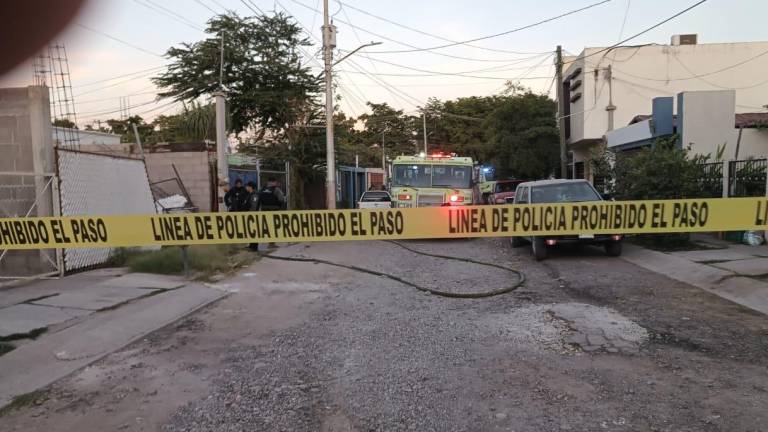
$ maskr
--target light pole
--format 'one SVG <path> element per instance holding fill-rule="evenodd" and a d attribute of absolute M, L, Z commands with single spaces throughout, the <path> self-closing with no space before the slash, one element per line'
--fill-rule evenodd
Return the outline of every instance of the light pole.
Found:
<path fill-rule="evenodd" d="M 380 44 L 375 42 L 363 45 L 350 52 L 335 63 L 333 61 L 333 49 L 336 45 L 336 27 L 329 23 L 328 4 L 328 0 L 323 0 L 323 39 L 325 86 L 326 146 L 326 164 L 327 168 L 326 179 L 326 205 L 327 209 L 336 209 L 336 204 L 335 157 L 334 140 L 332 76 L 332 67 L 342 61 L 362 48 Z"/>

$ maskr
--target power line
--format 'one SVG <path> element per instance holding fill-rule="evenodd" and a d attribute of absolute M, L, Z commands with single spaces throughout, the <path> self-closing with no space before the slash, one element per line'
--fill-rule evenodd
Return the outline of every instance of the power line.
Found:
<path fill-rule="evenodd" d="M 490 48 L 471 44 L 446 38 L 442 36 L 420 30 L 397 22 L 374 14 L 353 6 L 347 3 L 344 3 L 338 0 L 334 0 L 346 7 L 357 11 L 361 13 L 374 18 L 391 24 L 414 32 L 448 42 L 468 46 L 474 48 L 488 51 L 512 54 L 542 54 L 545 52 L 523 52 L 499 49 Z M 347 18 L 349 20 L 348 15 Z"/>
<path fill-rule="evenodd" d="M 575 62 L 585 58 L 590 57 L 606 52 L 642 35 L 682 15 L 706 2 L 707 0 L 701 0 L 696 3 L 669 17 L 627 38 L 622 40 L 615 44 L 594 52 L 563 63 L 563 64 L 567 64 Z"/>
<path fill-rule="evenodd" d="M 475 38 L 427 48 L 421 48 L 410 50 L 375 51 L 371 51 L 371 53 L 401 53 L 421 51 L 428 51 L 450 47 L 458 45 L 464 45 L 482 40 L 485 40 L 517 32 L 538 26 L 550 22 L 587 10 L 612 1 L 613 0 L 603 0 L 578 9 L 572 10 L 562 14 L 552 17 L 530 24 L 502 32 L 490 35 Z"/>
<path fill-rule="evenodd" d="M 101 31 L 90 27 L 85 25 L 81 23 L 76 23 L 77 26 L 84 29 L 115 41 L 135 49 L 160 58 L 164 57 L 162 55 L 143 48 L 125 41 Z"/>
<path fill-rule="evenodd" d="M 228 12 L 230 9 L 221 4 L 218 0 L 211 0 L 212 2 L 221 8 Z"/>
<path fill-rule="evenodd" d="M 161 5 L 156 3 L 151 0 L 143 0 L 143 2 L 139 0 L 133 0 L 138 4 L 155 11 L 160 13 L 178 22 L 196 30 L 200 31 L 204 31 L 204 29 L 196 24 L 192 21 L 173 11 Z"/>
<path fill-rule="evenodd" d="M 130 78 L 114 83 L 108 85 L 102 86 L 95 88 L 89 90 L 75 95 L 75 97 L 79 97 L 84 95 L 89 94 L 109 88 L 121 85 L 135 80 L 147 78 L 154 73 L 152 72 Z"/>
<path fill-rule="evenodd" d="M 694 74 L 692 76 L 681 78 L 670 78 L 664 79 L 645 77 L 633 74 L 614 68 L 613 70 L 630 77 L 643 80 L 660 82 L 683 81 L 705 77 L 717 74 L 740 66 L 768 54 L 768 49 L 747 59 L 722 68 L 702 74 L 696 74 L 690 71 L 689 72 Z"/>
<path fill-rule="evenodd" d="M 121 78 L 140 74 L 154 71 L 168 67 L 165 65 L 163 65 L 134 72 L 103 79 L 75 86 L 72 87 L 79 88 L 86 87 L 97 84 Z"/>
<path fill-rule="evenodd" d="M 768 83 L 768 80 L 763 81 L 753 85 L 736 87 L 728 87 L 719 85 L 711 82 L 703 78 L 704 75 L 697 75 L 675 55 L 673 53 L 673 58 L 689 73 L 693 74 L 692 78 L 695 78 L 711 86 L 722 89 L 731 90 L 740 90 L 754 88 Z"/>
<path fill-rule="evenodd" d="M 410 50 L 392 51 L 364 51 L 368 53 L 399 53 L 406 52 L 427 51 L 435 55 L 469 61 L 488 62 L 507 62 L 521 59 L 483 59 L 459 56 L 439 52 L 435 52 L 404 42 L 376 33 L 366 28 L 357 26 L 349 22 L 337 18 L 335 20 L 353 28 L 382 39 L 407 47 L 411 48 Z M 309 5 L 303 3 L 298 0 L 289 0 L 309 10 L 320 13 L 320 11 Z M 604 3 L 612 0 L 603 0 Z"/>
<path fill-rule="evenodd" d="M 200 0 L 194 0 L 195 2 L 199 4 L 203 7 L 207 9 L 215 15 L 218 15 L 218 12 L 209 6 L 205 3 Z"/>
<path fill-rule="evenodd" d="M 383 60 L 372 58 L 367 56 L 361 55 L 361 57 L 368 58 L 376 62 L 382 63 L 406 69 L 429 74 L 451 76 L 457 76 L 464 77 L 481 79 L 504 80 L 509 80 L 509 77 L 494 77 L 474 75 L 470 75 L 462 73 L 442 72 L 423 69 L 402 65 L 395 63 Z M 548 79 L 551 77 L 532 77 L 527 79 L 543 78 Z"/>

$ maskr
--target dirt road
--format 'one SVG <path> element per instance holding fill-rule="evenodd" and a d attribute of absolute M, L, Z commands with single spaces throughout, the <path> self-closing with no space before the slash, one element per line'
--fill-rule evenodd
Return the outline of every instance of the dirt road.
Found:
<path fill-rule="evenodd" d="M 532 262 L 528 248 L 512 250 L 503 240 L 462 240 L 407 243 L 418 250 L 473 258 L 523 269 L 528 282 L 512 294 L 480 300 L 451 299 L 425 294 L 388 279 L 323 265 L 263 260 L 218 287 L 232 292 L 226 299 L 103 360 L 30 399 L 30 405 L 2 415 L 0 429 L 34 431 L 68 430 L 267 431 L 480 431 L 763 431 L 768 423 L 768 318 L 689 286 L 604 255 L 598 249 L 564 250 L 543 263 Z M 425 286 L 455 291 L 492 289 L 508 284 L 513 275 L 498 269 L 425 257 L 382 241 L 338 244 L 295 245 L 280 249 L 281 255 L 310 256 L 391 273 Z"/>

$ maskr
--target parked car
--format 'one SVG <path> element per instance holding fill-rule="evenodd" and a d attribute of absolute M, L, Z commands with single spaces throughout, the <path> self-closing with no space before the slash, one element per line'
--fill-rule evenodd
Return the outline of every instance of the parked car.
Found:
<path fill-rule="evenodd" d="M 492 192 L 488 196 L 487 204 L 513 204 L 517 186 L 525 181 L 523 180 L 500 180 L 495 182 Z"/>
<path fill-rule="evenodd" d="M 585 180 L 544 180 L 522 183 L 517 186 L 514 204 L 562 203 L 603 201 L 603 197 L 598 193 L 590 183 Z M 602 245 L 609 256 L 619 256 L 622 251 L 622 244 L 623 236 L 619 234 L 602 235 L 598 234 L 583 233 L 579 235 L 512 237 L 512 247 L 521 247 L 527 242 L 531 243 L 534 257 L 538 260 L 544 260 L 547 255 L 547 248 L 564 243 L 591 244 Z"/>
<path fill-rule="evenodd" d="M 361 209 L 382 208 L 392 208 L 392 200 L 390 194 L 386 191 L 365 191 L 362 195 L 357 205 L 357 207 Z"/>

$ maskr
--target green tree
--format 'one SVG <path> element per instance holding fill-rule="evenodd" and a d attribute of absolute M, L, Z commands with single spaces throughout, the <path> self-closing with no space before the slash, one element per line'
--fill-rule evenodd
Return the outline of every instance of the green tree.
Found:
<path fill-rule="evenodd" d="M 165 55 L 173 62 L 165 72 L 152 81 L 164 90 L 158 95 L 181 101 L 191 102 L 205 95 L 210 95 L 219 90 L 220 51 L 221 35 L 224 35 L 224 61 L 223 84 L 228 91 L 227 99 L 232 132 L 255 131 L 260 139 L 267 133 L 284 133 L 286 129 L 297 126 L 306 110 L 304 106 L 313 104 L 320 90 L 319 79 L 301 62 L 300 49 L 312 45 L 302 35 L 300 26 L 289 17 L 279 12 L 271 16 L 241 17 L 232 12 L 212 18 L 208 23 L 206 33 L 211 36 L 196 43 L 187 43 L 169 49 Z"/>
<path fill-rule="evenodd" d="M 413 155 L 419 151 L 416 139 L 421 123 L 419 118 L 403 114 L 403 110 L 398 110 L 391 107 L 386 103 L 378 103 L 366 102 L 371 112 L 359 116 L 358 120 L 362 122 L 363 128 L 361 139 L 363 144 L 369 147 L 380 148 L 382 140 L 388 156 L 407 155 Z"/>
<path fill-rule="evenodd" d="M 553 174 L 559 163 L 559 136 L 556 124 L 556 103 L 546 96 L 527 91 L 522 93 L 516 92 L 504 97 L 500 106 L 491 113 L 483 126 L 486 130 L 486 138 L 499 175 L 533 179 L 545 178 Z"/>
<path fill-rule="evenodd" d="M 152 80 L 163 89 L 159 96 L 190 102 L 219 90 L 220 46 L 222 34 L 224 38 L 223 86 L 227 91 L 229 122 L 228 130 L 237 134 L 247 132 L 251 137 L 242 143 L 240 150 L 258 154 L 266 159 L 287 160 L 293 161 L 291 205 L 297 208 L 303 207 L 303 186 L 317 173 L 305 171 L 319 169 L 325 153 L 308 150 L 305 155 L 297 153 L 308 146 L 315 146 L 309 126 L 316 122 L 319 106 L 316 99 L 320 91 L 320 80 L 302 62 L 300 50 L 312 44 L 301 33 L 302 29 L 293 19 L 281 13 L 251 17 L 241 17 L 232 12 L 212 18 L 205 29 L 209 37 L 201 41 L 170 48 L 165 55 L 173 61 L 164 73 Z"/>
<path fill-rule="evenodd" d="M 151 142 L 154 130 L 153 126 L 151 124 L 147 124 L 142 117 L 138 115 L 128 117 L 127 119 L 110 119 L 103 122 L 107 124 L 109 133 L 117 134 L 121 136 L 121 142 L 126 143 L 132 143 L 136 142 L 135 135 L 131 124 L 136 124 L 139 135 L 143 143 Z"/>
<path fill-rule="evenodd" d="M 56 118 L 52 123 L 53 126 L 60 127 L 64 128 L 77 129 L 77 128 L 76 124 L 72 121 L 68 119 L 62 119 Z"/>
<path fill-rule="evenodd" d="M 472 96 L 444 102 L 437 99 L 430 99 L 426 105 L 427 118 L 428 140 L 430 151 L 434 150 L 455 153 L 462 156 L 469 156 L 480 162 L 491 162 L 497 153 L 487 140 L 484 120 L 495 110 L 504 104 L 508 98 L 504 96 L 490 96 L 484 97 Z"/>
<path fill-rule="evenodd" d="M 213 104 L 202 105 L 193 101 L 191 104 L 184 104 L 183 111 L 177 114 L 159 116 L 151 123 L 155 130 L 153 138 L 155 142 L 180 142 L 187 141 L 191 142 L 208 140 L 213 142 L 216 138 L 215 121 L 215 108 Z"/>

